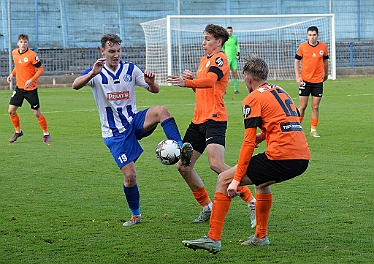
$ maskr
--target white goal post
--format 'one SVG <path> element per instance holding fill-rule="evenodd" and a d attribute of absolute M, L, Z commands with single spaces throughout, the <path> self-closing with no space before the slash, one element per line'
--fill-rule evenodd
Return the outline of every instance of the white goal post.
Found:
<path fill-rule="evenodd" d="M 237 38 L 241 50 L 238 71 L 239 79 L 243 80 L 242 68 L 249 54 L 255 54 L 265 59 L 269 66 L 269 80 L 294 80 L 294 57 L 300 43 L 306 41 L 307 28 L 311 26 L 317 26 L 319 30 L 319 41 L 326 43 L 329 53 L 329 78 L 336 79 L 335 31 L 334 14 L 300 14 L 298 15 L 229 15 L 215 16 L 173 15 L 160 19 L 141 23 L 145 34 L 146 50 L 146 69 L 155 72 L 157 81 L 161 84 L 166 84 L 166 75 L 180 75 L 186 69 L 196 72 L 200 58 L 206 54 L 202 48 L 203 30 L 207 24 L 217 24 L 224 27 L 231 26 Z"/>

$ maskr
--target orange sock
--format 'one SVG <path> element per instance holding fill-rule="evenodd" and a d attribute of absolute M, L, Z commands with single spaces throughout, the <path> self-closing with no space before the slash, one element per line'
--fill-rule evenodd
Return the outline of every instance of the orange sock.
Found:
<path fill-rule="evenodd" d="M 317 118 L 311 118 L 311 129 L 314 129 L 315 130 L 317 126 L 318 122 L 319 119 Z"/>
<path fill-rule="evenodd" d="M 204 186 L 199 189 L 193 191 L 193 193 L 194 197 L 199 204 L 203 207 L 209 204 L 211 201 L 207 192 Z"/>
<path fill-rule="evenodd" d="M 251 202 L 254 198 L 254 197 L 250 190 L 247 186 L 240 186 L 239 185 L 238 190 L 241 194 L 240 196 L 242 200 L 244 200 L 246 203 L 247 204 Z"/>
<path fill-rule="evenodd" d="M 261 239 L 267 236 L 268 226 L 268 222 L 270 214 L 270 210 L 272 205 L 272 193 L 266 194 L 256 193 L 256 223 L 257 221 L 255 236 L 256 237 Z"/>
<path fill-rule="evenodd" d="M 40 126 L 42 129 L 44 133 L 48 132 L 48 128 L 46 120 L 44 116 L 45 115 L 42 115 L 38 118 L 37 119 L 38 121 Z"/>
<path fill-rule="evenodd" d="M 300 124 L 303 122 L 304 116 L 300 116 L 299 118 L 300 120 Z"/>
<path fill-rule="evenodd" d="M 220 241 L 224 223 L 225 218 L 230 207 L 231 202 L 232 198 L 224 194 L 217 192 L 216 192 L 214 196 L 213 210 L 212 211 L 210 221 L 210 229 L 207 236 L 216 241 Z"/>
<path fill-rule="evenodd" d="M 16 131 L 19 132 L 20 130 L 20 120 L 18 115 L 17 113 L 13 115 L 10 115 L 10 119 Z"/>

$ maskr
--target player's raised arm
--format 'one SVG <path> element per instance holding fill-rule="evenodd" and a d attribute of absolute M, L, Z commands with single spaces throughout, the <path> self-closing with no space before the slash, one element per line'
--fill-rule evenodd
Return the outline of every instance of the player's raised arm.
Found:
<path fill-rule="evenodd" d="M 160 88 L 158 84 L 155 80 L 155 74 L 152 72 L 148 70 L 145 70 L 144 73 L 144 78 L 145 82 L 149 85 L 148 91 L 152 92 L 153 93 L 158 93 L 160 90 Z"/>
<path fill-rule="evenodd" d="M 78 90 L 83 87 L 95 76 L 101 72 L 103 66 L 103 62 L 107 59 L 103 58 L 99 58 L 94 64 L 91 71 L 88 73 L 84 75 L 77 77 L 74 81 L 72 85 L 72 88 L 76 90 Z"/>
<path fill-rule="evenodd" d="M 174 85 L 175 86 L 185 87 L 185 83 L 184 79 L 179 77 L 180 76 L 167 76 L 167 82 Z"/>

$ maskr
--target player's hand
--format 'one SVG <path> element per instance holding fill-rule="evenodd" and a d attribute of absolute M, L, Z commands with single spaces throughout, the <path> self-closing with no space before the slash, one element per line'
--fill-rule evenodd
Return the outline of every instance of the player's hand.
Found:
<path fill-rule="evenodd" d="M 257 133 L 256 136 L 255 148 L 258 148 L 260 143 L 263 141 L 262 136 L 262 134 L 261 133 Z"/>
<path fill-rule="evenodd" d="M 233 179 L 231 183 L 229 185 L 227 189 L 227 193 L 229 197 L 233 198 L 237 196 L 240 196 L 240 192 L 237 190 L 240 183 L 240 182 L 234 179 Z"/>
<path fill-rule="evenodd" d="M 240 60 L 240 52 L 237 52 L 236 57 L 237 60 Z"/>
<path fill-rule="evenodd" d="M 296 81 L 299 87 L 303 87 L 305 84 L 302 79 L 297 79 Z"/>
<path fill-rule="evenodd" d="M 175 86 L 180 86 L 184 87 L 185 85 L 185 81 L 181 78 L 178 76 L 167 76 L 167 82 L 173 84 Z"/>
<path fill-rule="evenodd" d="M 192 71 L 188 70 L 184 70 L 182 74 L 182 78 L 185 79 L 193 80 L 194 75 Z"/>
<path fill-rule="evenodd" d="M 10 83 L 12 81 L 13 75 L 14 74 L 10 74 L 7 78 L 7 82 Z"/>
<path fill-rule="evenodd" d="M 33 81 L 31 78 L 29 81 L 28 79 L 25 83 L 24 89 L 25 87 L 26 89 L 31 87 L 33 82 Z"/>
<path fill-rule="evenodd" d="M 92 73 L 94 76 L 98 74 L 102 71 L 103 63 L 106 59 L 104 58 L 99 58 L 94 64 L 92 69 Z"/>
<path fill-rule="evenodd" d="M 155 79 L 155 74 L 152 72 L 148 70 L 145 70 L 144 73 L 144 79 L 146 82 L 146 83 L 150 85 L 154 83 Z"/>

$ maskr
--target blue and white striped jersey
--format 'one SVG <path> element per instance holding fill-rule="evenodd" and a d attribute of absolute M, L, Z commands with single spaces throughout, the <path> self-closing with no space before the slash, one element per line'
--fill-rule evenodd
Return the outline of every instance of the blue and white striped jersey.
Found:
<path fill-rule="evenodd" d="M 117 70 L 114 72 L 104 65 L 101 73 L 92 78 L 87 84 L 91 87 L 97 106 L 100 118 L 103 138 L 107 138 L 125 131 L 132 121 L 133 117 L 137 112 L 136 105 L 136 101 L 135 86 L 139 86 L 148 89 L 149 85 L 145 82 L 143 71 L 136 65 L 130 62 L 120 61 Z M 92 67 L 81 74 L 84 75 L 91 71 Z"/>

